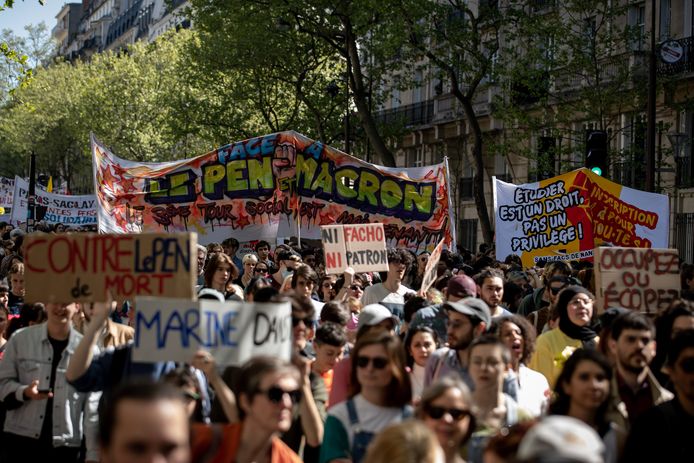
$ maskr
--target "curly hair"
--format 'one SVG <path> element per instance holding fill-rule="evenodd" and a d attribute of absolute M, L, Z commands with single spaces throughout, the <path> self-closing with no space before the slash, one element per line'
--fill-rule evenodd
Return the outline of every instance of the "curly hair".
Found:
<path fill-rule="evenodd" d="M 492 329 L 496 336 L 501 337 L 501 330 L 505 322 L 506 323 L 513 323 L 520 329 L 523 340 L 523 351 L 520 359 L 520 363 L 526 364 L 530 359 L 535 349 L 536 337 L 536 333 L 535 329 L 527 319 L 521 316 L 515 314 L 495 320 Z"/>

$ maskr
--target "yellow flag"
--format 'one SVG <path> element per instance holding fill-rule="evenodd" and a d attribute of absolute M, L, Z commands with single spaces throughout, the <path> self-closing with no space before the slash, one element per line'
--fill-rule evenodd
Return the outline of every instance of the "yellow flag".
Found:
<path fill-rule="evenodd" d="M 52 192 L 53 186 L 52 180 L 52 176 L 49 176 L 49 178 L 47 186 L 47 192 Z"/>

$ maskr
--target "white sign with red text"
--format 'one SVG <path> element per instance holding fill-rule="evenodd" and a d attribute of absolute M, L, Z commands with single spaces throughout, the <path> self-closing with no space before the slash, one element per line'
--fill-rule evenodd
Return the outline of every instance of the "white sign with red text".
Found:
<path fill-rule="evenodd" d="M 347 267 L 352 267 L 356 272 L 379 271 L 388 271 L 387 253 L 384 228 L 382 223 L 370 223 L 366 224 L 321 226 L 321 236 L 324 249 L 326 275 L 343 273 Z"/>

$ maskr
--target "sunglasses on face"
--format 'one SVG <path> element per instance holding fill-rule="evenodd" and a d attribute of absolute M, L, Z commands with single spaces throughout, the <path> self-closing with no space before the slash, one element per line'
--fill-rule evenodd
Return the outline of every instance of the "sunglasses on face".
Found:
<path fill-rule="evenodd" d="M 307 317 L 303 318 L 297 317 L 292 316 L 292 326 L 295 327 L 301 322 L 303 322 L 306 327 L 310 327 L 313 326 L 314 321 L 312 317 Z"/>
<path fill-rule="evenodd" d="M 289 395 L 292 403 L 297 404 L 301 399 L 301 390 L 299 389 L 291 390 L 287 391 L 277 386 L 273 386 L 265 391 L 258 391 L 258 393 L 265 395 L 271 403 L 277 404 L 281 403 L 285 394 Z"/>
<path fill-rule="evenodd" d="M 468 416 L 470 416 L 470 411 L 461 409 L 453 408 L 447 408 L 434 406 L 430 406 L 426 408 L 426 412 L 429 417 L 437 420 L 442 418 L 447 413 L 455 421 L 459 421 Z"/>
<path fill-rule="evenodd" d="M 256 273 L 266 273 L 268 271 L 267 268 L 255 268 L 254 271 Z"/>
<path fill-rule="evenodd" d="M 358 290 L 363 291 L 363 287 L 359 285 L 353 284 L 355 285 L 351 285 L 350 288 L 351 290 L 356 291 Z"/>
<path fill-rule="evenodd" d="M 679 363 L 679 365 L 683 372 L 689 374 L 694 373 L 694 357 L 688 357 L 690 358 L 686 358 Z"/>
<path fill-rule="evenodd" d="M 387 358 L 383 357 L 377 357 L 357 356 L 356 363 L 359 368 L 367 368 L 370 362 L 375 369 L 383 369 L 387 366 L 389 362 Z"/>
<path fill-rule="evenodd" d="M 551 290 L 552 295 L 557 295 L 561 290 L 565 288 L 565 286 L 560 286 L 562 287 L 550 287 L 550 292 Z"/>

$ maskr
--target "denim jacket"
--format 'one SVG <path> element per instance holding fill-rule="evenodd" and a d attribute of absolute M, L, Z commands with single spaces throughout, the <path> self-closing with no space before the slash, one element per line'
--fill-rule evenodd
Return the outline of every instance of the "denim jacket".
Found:
<path fill-rule="evenodd" d="M 18 330 L 8 341 L 3 359 L 0 363 L 0 399 L 22 404 L 7 411 L 4 427 L 4 431 L 31 438 L 38 439 L 41 432 L 46 404 L 46 400 L 26 400 L 23 395 L 24 391 L 32 381 L 38 379 L 40 388 L 48 387 L 51 372 L 53 349 L 48 338 L 46 323 Z M 95 430 L 98 424 L 97 410 L 99 394 L 80 393 L 67 383 L 65 374 L 70 358 L 83 336 L 71 327 L 68 344 L 57 367 L 53 392 L 53 447 L 80 447 L 83 435 L 87 435 L 87 459 L 98 459 L 96 442 L 90 436 L 96 436 Z"/>

